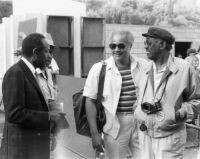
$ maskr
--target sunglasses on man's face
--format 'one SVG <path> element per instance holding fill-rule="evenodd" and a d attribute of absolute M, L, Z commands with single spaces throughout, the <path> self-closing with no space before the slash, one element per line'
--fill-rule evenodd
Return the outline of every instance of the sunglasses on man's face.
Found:
<path fill-rule="evenodd" d="M 113 50 L 117 48 L 115 47 L 117 47 L 122 50 L 125 49 L 126 45 L 122 43 L 117 44 L 113 43 L 112 43 L 110 44 L 109 45 L 110 49 Z"/>

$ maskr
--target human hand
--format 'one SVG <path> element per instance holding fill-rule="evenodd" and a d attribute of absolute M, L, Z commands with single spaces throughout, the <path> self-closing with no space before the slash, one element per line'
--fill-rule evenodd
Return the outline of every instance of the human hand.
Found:
<path fill-rule="evenodd" d="M 56 135 L 63 129 L 65 129 L 69 127 L 69 124 L 66 118 L 65 117 L 66 114 L 64 113 L 58 113 L 60 116 L 61 117 L 57 120 L 53 120 L 55 121 L 50 120 L 50 126 L 51 134 L 52 132 L 55 136 Z"/>
<path fill-rule="evenodd" d="M 50 99 L 48 100 L 49 108 L 51 111 L 56 111 L 62 113 L 63 111 L 63 103 L 59 103 L 59 102 L 55 100 Z"/>
<path fill-rule="evenodd" d="M 54 151 L 56 147 L 57 143 L 56 136 L 55 136 L 51 134 L 50 139 L 50 151 Z"/>
<path fill-rule="evenodd" d="M 185 109 L 178 109 L 175 114 L 175 119 L 178 123 L 179 122 L 183 121 L 187 119 L 187 113 Z"/>
<path fill-rule="evenodd" d="M 60 112 L 56 111 L 51 111 L 49 112 L 50 120 L 51 121 L 55 123 L 61 119 L 61 115 Z"/>
<path fill-rule="evenodd" d="M 102 139 L 100 134 L 98 133 L 94 133 L 96 134 L 92 134 L 92 144 L 94 149 L 99 152 L 104 152 L 104 144 L 103 139 Z"/>

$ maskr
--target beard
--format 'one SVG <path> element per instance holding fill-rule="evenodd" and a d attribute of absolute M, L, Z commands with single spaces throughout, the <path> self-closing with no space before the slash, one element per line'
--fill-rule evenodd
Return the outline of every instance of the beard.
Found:
<path fill-rule="evenodd" d="M 45 62 L 42 60 L 36 60 L 32 62 L 34 63 L 33 64 L 35 68 L 37 68 L 44 69 L 46 66 Z"/>

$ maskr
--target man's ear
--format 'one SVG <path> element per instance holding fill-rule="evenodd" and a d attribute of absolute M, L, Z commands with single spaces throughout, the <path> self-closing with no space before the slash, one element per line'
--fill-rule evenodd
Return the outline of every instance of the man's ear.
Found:
<path fill-rule="evenodd" d="M 34 48 L 33 51 L 33 56 L 32 57 L 34 60 L 37 59 L 39 53 L 37 48 Z"/>
<path fill-rule="evenodd" d="M 33 56 L 36 57 L 38 56 L 40 52 L 39 52 L 38 48 L 34 48 L 33 51 Z"/>
<path fill-rule="evenodd" d="M 160 46 L 161 51 L 162 50 L 166 48 L 167 43 L 165 41 L 161 41 Z"/>
<path fill-rule="evenodd" d="M 35 56 L 39 53 L 38 52 L 37 48 L 34 48 L 33 51 L 33 56 Z"/>

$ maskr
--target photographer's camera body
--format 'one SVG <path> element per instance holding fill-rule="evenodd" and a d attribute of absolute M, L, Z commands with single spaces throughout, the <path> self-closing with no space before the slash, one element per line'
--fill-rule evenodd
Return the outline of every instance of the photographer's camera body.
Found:
<path fill-rule="evenodd" d="M 142 103 L 141 106 L 141 107 L 143 111 L 144 112 L 149 115 L 149 114 L 153 114 L 157 113 L 157 112 L 162 110 L 162 107 L 160 101 L 156 100 L 152 103 L 148 102 L 146 102 Z"/>

